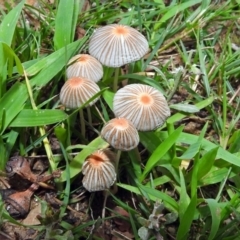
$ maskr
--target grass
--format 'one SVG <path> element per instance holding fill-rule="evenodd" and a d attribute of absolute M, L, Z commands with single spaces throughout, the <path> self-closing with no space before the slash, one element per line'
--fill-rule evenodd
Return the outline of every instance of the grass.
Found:
<path fill-rule="evenodd" d="M 123 207 L 129 214 L 128 222 L 130 231 L 134 239 L 217 239 L 238 239 L 239 234 L 240 140 L 240 114 L 239 79 L 240 75 L 239 24 L 239 1 L 230 0 L 226 1 L 171 1 L 168 5 L 163 1 L 114 1 L 94 1 L 88 9 L 82 0 L 57 1 L 53 4 L 38 1 L 42 8 L 26 5 L 22 0 L 15 6 L 6 5 L 5 11 L 1 9 L 0 40 L 0 169 L 4 171 L 7 160 L 17 152 L 22 156 L 45 155 L 49 162 L 49 172 L 61 167 L 62 177 L 57 183 L 57 197 L 62 203 L 59 212 L 52 208 L 45 200 L 40 198 L 42 206 L 40 225 L 32 227 L 38 230 L 37 239 L 105 239 L 99 232 L 102 221 L 97 218 L 91 200 L 86 194 L 85 198 L 88 203 L 85 219 L 76 224 L 69 223 L 67 206 L 73 206 L 78 202 L 83 203 L 82 199 L 75 198 L 76 186 L 83 191 L 80 179 L 83 160 L 96 149 L 109 147 L 107 143 L 98 136 L 104 123 L 113 117 L 112 109 L 114 70 L 104 66 L 104 76 L 99 85 L 101 89 L 100 93 L 101 99 L 97 105 L 99 112 L 92 106 L 93 125 L 86 124 L 89 133 L 83 138 L 77 118 L 78 111 L 63 111 L 58 100 L 59 91 L 66 78 L 65 73 L 68 60 L 76 53 L 88 53 L 88 40 L 95 28 L 117 22 L 135 27 L 146 36 L 149 42 L 150 52 L 142 60 L 128 65 L 125 72 L 121 72 L 118 81 L 128 79 L 128 83 L 142 83 L 150 85 L 160 90 L 168 100 L 172 114 L 163 126 L 152 132 L 140 132 L 140 142 L 139 149 L 142 159 L 141 166 L 136 160 L 133 152 L 126 152 L 121 155 L 117 184 L 120 192 L 108 198 L 113 205 Z M 1 223 L 19 224 L 1 207 Z M 55 154 L 50 143 L 54 135 L 61 144 L 61 154 Z M 85 35 L 77 40 L 76 28 L 85 29 Z M 109 208 L 105 222 L 110 218 L 114 221 L 114 210 Z M 115 223 L 116 229 L 110 230 L 113 235 L 120 231 Z M 120 214 L 119 218 L 125 218 Z"/>

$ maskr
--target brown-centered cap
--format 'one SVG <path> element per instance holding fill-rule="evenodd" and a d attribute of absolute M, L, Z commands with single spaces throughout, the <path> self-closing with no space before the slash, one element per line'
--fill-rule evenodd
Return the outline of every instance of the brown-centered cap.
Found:
<path fill-rule="evenodd" d="M 68 67 L 66 71 L 66 74 L 68 79 L 74 77 L 82 77 L 86 78 L 95 82 L 98 82 L 103 76 L 103 68 L 101 64 L 98 60 L 91 56 L 87 54 L 78 54 L 70 59 L 68 63 Z"/>
<path fill-rule="evenodd" d="M 124 151 L 128 151 L 138 146 L 139 141 L 139 137 L 137 129 L 134 126 L 130 121 L 124 118 L 114 118 L 107 122 L 101 131 L 101 137 L 106 141 L 113 147 L 116 149 Z"/>
<path fill-rule="evenodd" d="M 140 59 L 147 53 L 149 48 L 148 46 L 148 42 L 144 36 L 140 32 L 133 28 L 125 25 L 115 24 L 111 24 L 100 28 L 95 31 L 90 39 L 89 46 L 89 53 L 100 61 L 103 65 L 111 67 L 119 67 L 128 63 L 136 61 Z"/>
<path fill-rule="evenodd" d="M 72 109 L 77 108 L 84 104 L 85 103 L 96 94 L 100 91 L 100 89 L 98 85 L 94 82 L 85 78 L 79 77 L 74 77 L 67 80 L 61 89 L 59 98 L 60 98 L 61 103 L 66 107 Z M 90 106 L 95 103 L 98 99 L 98 97 L 88 104 L 90 105 Z"/>
<path fill-rule="evenodd" d="M 87 190 L 91 192 L 96 191 L 101 191 L 107 189 L 108 189 L 113 185 L 116 180 L 116 170 L 114 164 L 114 153 L 108 150 L 97 150 L 87 157 L 82 167 L 82 172 L 84 176 L 82 181 L 83 185 Z"/>
<path fill-rule="evenodd" d="M 131 121 L 136 128 L 141 131 L 149 131 L 154 129 L 163 124 L 170 115 L 170 110 L 167 102 L 165 98 L 161 92 L 153 87 L 147 85 L 141 84 L 131 84 L 124 87 L 117 91 L 114 97 L 113 104 L 113 111 L 116 117 L 121 117 L 126 118 Z"/>

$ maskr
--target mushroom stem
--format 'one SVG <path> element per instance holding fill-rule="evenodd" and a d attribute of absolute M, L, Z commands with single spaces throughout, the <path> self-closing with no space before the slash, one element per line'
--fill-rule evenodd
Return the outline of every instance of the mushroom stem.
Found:
<path fill-rule="evenodd" d="M 85 138 L 85 124 L 83 110 L 84 109 L 80 109 L 79 112 L 80 121 L 81 129 L 81 133 L 84 138 Z"/>
<path fill-rule="evenodd" d="M 91 111 L 89 105 L 87 108 L 88 122 L 92 127 L 92 116 Z"/>
<path fill-rule="evenodd" d="M 121 69 L 117 68 L 116 67 L 115 72 L 113 83 L 113 92 L 117 92 L 118 87 L 118 83 L 119 71 Z"/>
<path fill-rule="evenodd" d="M 121 150 L 117 150 L 116 157 L 116 161 L 115 165 L 116 163 L 115 167 L 116 165 L 116 171 L 118 175 L 118 167 L 121 154 L 122 151 Z"/>

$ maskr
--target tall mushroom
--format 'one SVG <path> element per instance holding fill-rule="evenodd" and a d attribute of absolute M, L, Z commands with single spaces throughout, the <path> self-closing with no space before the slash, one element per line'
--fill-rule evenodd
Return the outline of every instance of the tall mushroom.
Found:
<path fill-rule="evenodd" d="M 128 63 L 136 61 L 140 59 L 147 53 L 148 49 L 148 42 L 144 36 L 134 28 L 125 25 L 117 24 L 111 24 L 97 29 L 90 38 L 89 47 L 89 53 L 100 61 L 103 65 L 116 68 L 115 73 L 113 89 L 116 93 L 117 87 L 119 70 L 118 68 Z"/>
<path fill-rule="evenodd" d="M 124 87 L 117 91 L 114 97 L 113 102 L 113 111 L 116 117 L 122 117 L 127 119 L 131 121 L 136 128 L 141 131 L 149 131 L 154 129 L 162 125 L 170 115 L 170 110 L 166 100 L 162 93 L 158 90 L 153 87 L 147 85 L 141 84 L 131 84 Z"/>
<path fill-rule="evenodd" d="M 61 89 L 59 97 L 62 104 L 66 107 L 72 109 L 78 108 L 82 106 L 84 104 L 91 98 L 100 91 L 99 87 L 95 82 L 82 77 L 74 77 L 67 80 Z M 85 125 L 83 113 L 82 109 L 81 108 L 79 114 L 80 112 L 81 130 L 81 131 L 84 137 L 85 134 Z M 88 104 L 88 106 L 90 106 L 94 104 L 98 99 L 99 98 L 95 98 L 93 101 Z"/>

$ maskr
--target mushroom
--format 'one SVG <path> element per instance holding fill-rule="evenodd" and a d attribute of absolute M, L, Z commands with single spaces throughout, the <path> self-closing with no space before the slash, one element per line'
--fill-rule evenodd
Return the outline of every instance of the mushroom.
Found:
<path fill-rule="evenodd" d="M 60 94 L 60 100 L 62 104 L 66 107 L 71 109 L 78 108 L 80 107 L 96 94 L 100 91 L 99 87 L 95 82 L 85 78 L 81 77 L 74 77 L 67 80 L 61 89 Z M 81 126 L 81 130 L 83 137 L 85 134 L 85 125 L 83 113 L 82 109 L 79 110 L 80 116 Z M 87 106 L 90 106 L 94 104 L 98 99 L 99 98 L 95 98 L 94 100 L 90 102 Z M 90 108 L 87 108 L 89 121 L 91 124 L 91 115 L 89 109 Z"/>
<path fill-rule="evenodd" d="M 125 25 L 117 24 L 111 24 L 97 29 L 90 38 L 89 47 L 89 53 L 100 61 L 104 65 L 109 67 L 113 67 L 117 68 L 115 72 L 113 87 L 114 92 L 116 92 L 117 88 L 119 70 L 118 68 L 128 63 L 136 61 L 142 58 L 148 51 L 148 42 L 144 36 L 134 28 Z"/>
<path fill-rule="evenodd" d="M 111 67 L 119 67 L 131 62 L 137 61 L 141 58 L 147 53 L 148 49 L 148 42 L 144 36 L 134 28 L 125 25 L 115 24 L 111 24 L 106 26 L 105 26 L 98 29 L 94 32 L 90 39 L 89 46 L 89 53 L 100 61 L 103 65 Z"/>
<path fill-rule="evenodd" d="M 99 87 L 95 82 L 85 78 L 81 77 L 73 77 L 69 79 L 65 82 L 65 83 L 61 89 L 60 94 L 60 100 L 62 104 L 66 107 L 71 109 L 78 108 L 100 91 Z M 98 99 L 98 97 L 91 102 L 90 101 L 89 106 L 93 105 Z"/>
<path fill-rule="evenodd" d="M 66 71 L 66 74 L 68 79 L 74 77 L 83 77 L 89 79 L 90 79 L 95 82 L 97 82 L 102 78 L 103 74 L 103 68 L 100 62 L 96 59 L 90 55 L 86 54 L 77 54 L 77 55 L 73 57 L 69 60 L 68 65 L 69 65 Z"/>
<path fill-rule="evenodd" d="M 82 182 L 84 187 L 90 192 L 96 191 L 100 191 L 108 189 L 113 185 L 116 179 L 116 170 L 113 162 L 115 157 L 114 153 L 109 150 L 104 149 L 106 150 L 98 150 L 94 152 L 89 156 L 88 156 L 83 164 L 82 168 L 82 172 L 84 176 Z"/>
<path fill-rule="evenodd" d="M 101 131 L 101 137 L 116 149 L 123 151 L 128 151 L 135 148 L 138 145 L 139 141 L 139 136 L 137 130 L 134 125 L 130 121 L 125 118 L 119 117 L 120 118 L 115 118 L 110 120 L 110 121 L 105 124 Z"/>
<path fill-rule="evenodd" d="M 162 93 L 158 90 L 153 87 L 147 85 L 141 84 L 131 84 L 124 87 L 117 91 L 114 97 L 113 102 L 113 111 L 116 117 L 122 117 L 127 119 L 131 121 L 136 128 L 141 131 L 149 131 L 154 129 L 162 125 L 170 115 L 170 110 L 166 100 Z"/>
<path fill-rule="evenodd" d="M 107 122 L 104 126 L 101 131 L 101 137 L 117 150 L 116 159 L 116 168 L 118 171 L 118 166 L 121 153 L 121 151 L 129 151 L 133 149 L 137 153 L 136 157 L 137 157 L 138 162 L 140 162 L 140 156 L 137 147 L 139 143 L 139 137 L 138 132 L 134 125 L 128 120 L 124 118 L 114 118 Z"/>

